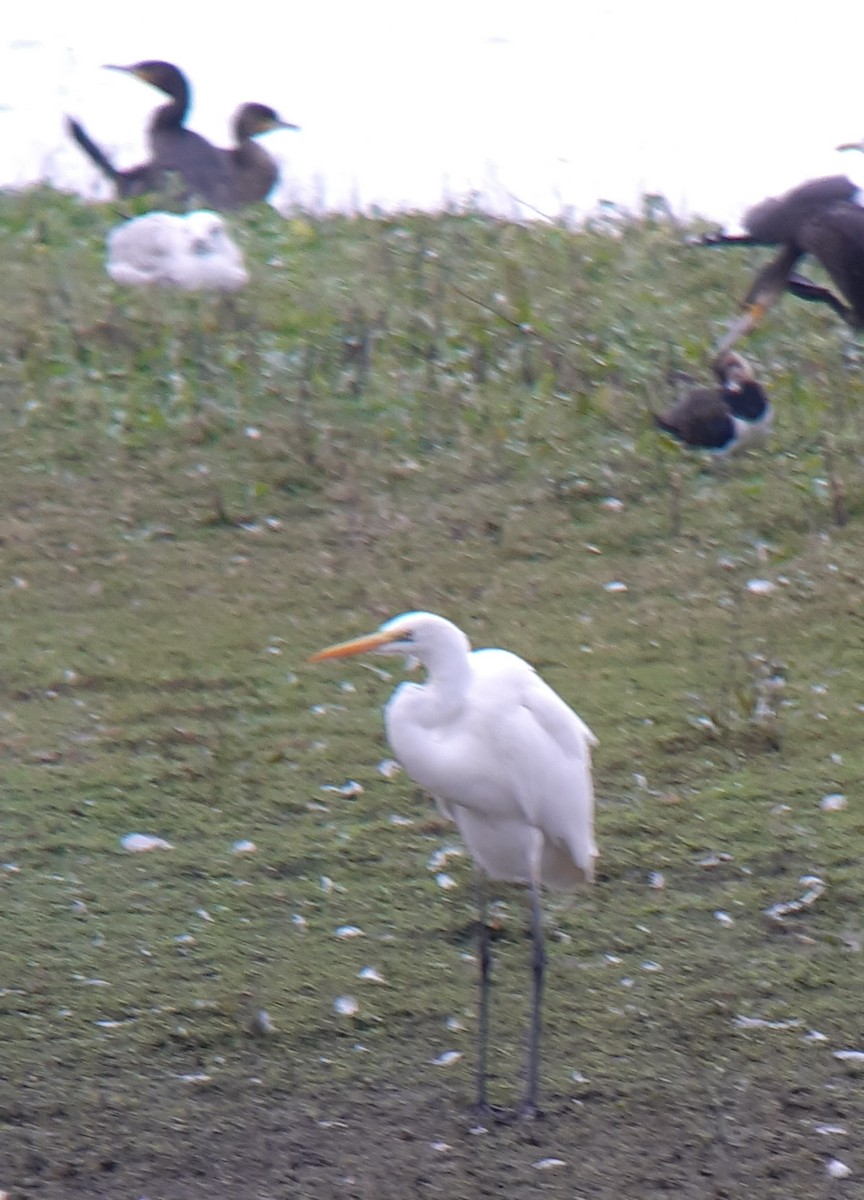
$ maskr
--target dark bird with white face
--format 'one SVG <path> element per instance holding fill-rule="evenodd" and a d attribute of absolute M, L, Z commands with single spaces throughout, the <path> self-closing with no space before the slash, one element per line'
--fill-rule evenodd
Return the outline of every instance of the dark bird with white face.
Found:
<path fill-rule="evenodd" d="M 690 448 L 708 450 L 722 457 L 761 443 L 767 437 L 773 417 L 772 407 L 764 389 L 753 376 L 752 370 L 744 357 L 732 352 L 726 352 L 715 360 L 713 367 L 719 386 L 691 388 L 672 405 L 666 413 L 654 416 L 655 425 Z"/>

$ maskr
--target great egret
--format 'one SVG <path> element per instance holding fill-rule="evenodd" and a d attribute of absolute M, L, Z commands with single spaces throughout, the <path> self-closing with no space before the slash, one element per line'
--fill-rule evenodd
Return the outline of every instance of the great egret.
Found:
<path fill-rule="evenodd" d="M 674 403 L 666 413 L 654 417 L 656 425 L 691 448 L 711 450 L 719 455 L 727 455 L 765 439 L 769 430 L 773 415 L 772 407 L 763 388 L 755 379 L 748 363 L 743 357 L 728 351 L 712 364 L 720 386 L 693 388 Z"/>
<path fill-rule="evenodd" d="M 452 622 L 428 612 L 410 612 L 389 620 L 375 633 L 326 648 L 311 656 L 313 662 L 370 652 L 403 655 L 424 665 L 429 676 L 425 684 L 402 683 L 384 707 L 385 728 L 393 752 L 410 777 L 433 796 L 442 814 L 456 823 L 483 877 L 527 885 L 530 891 L 533 981 L 525 1091 L 519 1112 L 529 1118 L 537 1113 L 541 1016 L 545 961 L 539 888 L 543 885 L 566 890 L 593 879 L 596 850 L 593 828 L 594 803 L 590 753 L 597 740 L 587 726 L 524 660 L 503 649 L 471 649 L 467 636 Z M 480 992 L 477 1109 L 488 1111 L 487 1058 L 490 955 L 482 882 L 479 933 Z"/>
<path fill-rule="evenodd" d="M 182 215 L 159 212 L 149 213 L 125 222 L 111 231 L 108 236 L 106 269 L 115 282 L 131 286 L 165 286 L 190 291 L 205 290 L 234 291 L 244 286 L 248 280 L 241 253 L 228 234 L 222 217 L 205 209 Z"/>

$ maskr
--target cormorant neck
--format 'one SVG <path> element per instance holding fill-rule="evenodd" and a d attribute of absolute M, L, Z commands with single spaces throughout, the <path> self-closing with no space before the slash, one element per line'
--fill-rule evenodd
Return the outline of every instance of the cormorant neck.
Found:
<path fill-rule="evenodd" d="M 153 114 L 150 125 L 153 130 L 173 129 L 182 127 L 188 112 L 190 96 L 188 87 L 181 76 L 172 81 L 171 88 L 167 93 L 170 97 L 169 102 L 160 106 Z"/>

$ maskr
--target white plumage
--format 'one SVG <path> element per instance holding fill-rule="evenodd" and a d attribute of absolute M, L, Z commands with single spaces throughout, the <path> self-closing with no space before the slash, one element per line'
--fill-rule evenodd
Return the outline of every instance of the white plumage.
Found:
<path fill-rule="evenodd" d="M 145 287 L 162 286 L 191 291 L 205 290 L 234 291 L 244 286 L 249 278 L 243 262 L 242 253 L 230 237 L 222 217 L 208 210 L 199 210 L 182 215 L 160 212 L 154 212 L 130 220 L 112 230 L 108 236 L 106 269 L 113 280 L 122 285 Z"/>
<path fill-rule="evenodd" d="M 385 623 L 378 632 L 327 648 L 311 657 L 316 661 L 367 652 L 402 654 L 423 664 L 429 673 L 426 684 L 402 683 L 384 708 L 385 725 L 392 750 L 410 777 L 433 796 L 443 814 L 456 823 L 479 869 L 491 879 L 527 884 L 531 890 L 535 973 L 527 1087 L 522 1112 L 533 1113 L 536 1103 L 543 956 L 538 894 L 539 885 L 568 889 L 593 878 L 597 850 L 593 830 L 594 801 L 590 754 L 597 740 L 585 724 L 524 660 L 503 649 L 473 650 L 461 629 L 438 615 L 420 612 L 404 614 Z M 478 1105 L 487 1108 L 485 1088 L 485 1012 L 488 983 L 488 950 L 484 919 L 481 923 L 481 1036 Z"/>

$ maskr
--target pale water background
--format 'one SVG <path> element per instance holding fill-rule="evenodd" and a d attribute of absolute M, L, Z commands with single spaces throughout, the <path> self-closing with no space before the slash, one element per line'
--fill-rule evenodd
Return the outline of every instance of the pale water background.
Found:
<path fill-rule="evenodd" d="M 110 192 L 63 131 L 63 113 L 75 115 L 122 167 L 144 160 L 143 128 L 159 94 L 132 78 L 100 69 L 103 63 L 163 57 L 180 65 L 194 85 L 190 126 L 221 145 L 229 144 L 229 114 L 244 99 L 269 103 L 303 132 L 271 134 L 265 142 L 283 165 L 284 184 L 274 198 L 278 207 L 298 204 L 317 209 L 432 208 L 469 198 L 503 215 L 586 213 L 603 200 L 634 207 L 643 193 L 661 193 L 677 212 L 730 221 L 750 203 L 816 174 L 864 171 L 864 155 L 834 153 L 835 144 L 864 136 L 861 57 L 864 5 L 858 0 L 733 0 L 721 6 L 696 0 L 622 0 L 615 4 L 581 0 L 331 0 L 234 5 L 158 0 L 142 6 L 98 0 L 36 0 L 5 8 L 0 47 L 0 186 L 20 186 L 44 179 L 93 199 Z"/>

